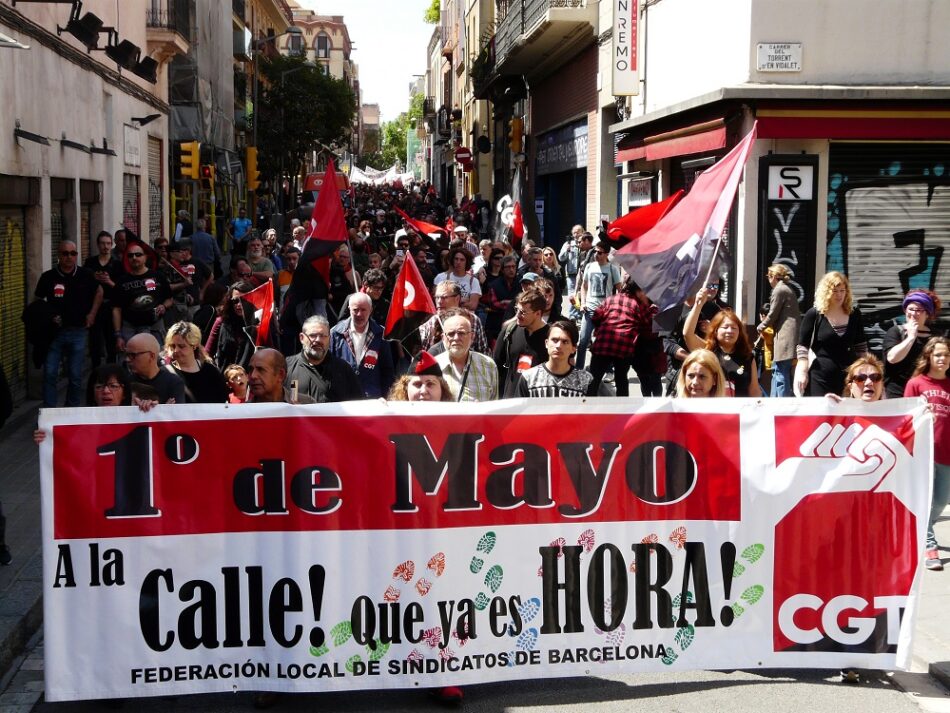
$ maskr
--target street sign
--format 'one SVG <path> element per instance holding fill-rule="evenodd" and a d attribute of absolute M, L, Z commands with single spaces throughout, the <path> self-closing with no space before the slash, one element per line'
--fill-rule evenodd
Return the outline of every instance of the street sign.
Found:
<path fill-rule="evenodd" d="M 809 165 L 770 165 L 768 175 L 768 200 L 813 200 L 813 179 L 814 167 Z"/>
<path fill-rule="evenodd" d="M 456 162 L 461 163 L 470 163 L 472 159 L 472 154 L 471 150 L 465 147 L 459 147 L 454 154 Z"/>

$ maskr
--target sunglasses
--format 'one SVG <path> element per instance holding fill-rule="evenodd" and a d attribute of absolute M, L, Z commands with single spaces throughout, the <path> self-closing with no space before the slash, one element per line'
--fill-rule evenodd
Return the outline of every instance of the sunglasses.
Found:
<path fill-rule="evenodd" d="M 142 252 L 129 252 L 127 254 L 129 258 L 139 258 L 144 257 L 144 253 Z"/>
<path fill-rule="evenodd" d="M 70 256 L 75 257 L 79 255 L 78 251 L 61 251 L 58 253 L 62 256 Z"/>
<path fill-rule="evenodd" d="M 882 381 L 883 377 L 880 373 L 875 373 L 873 374 L 856 374 L 852 377 L 852 381 L 857 383 L 862 384 L 869 379 L 872 383 L 877 383 Z"/>
<path fill-rule="evenodd" d="M 247 278 L 248 278 L 252 277 L 253 273 L 251 272 L 240 272 L 242 273 L 238 273 L 240 277 Z"/>
<path fill-rule="evenodd" d="M 233 305 L 235 305 L 241 303 L 241 298 L 237 297 L 233 297 L 229 299 L 229 302 Z"/>

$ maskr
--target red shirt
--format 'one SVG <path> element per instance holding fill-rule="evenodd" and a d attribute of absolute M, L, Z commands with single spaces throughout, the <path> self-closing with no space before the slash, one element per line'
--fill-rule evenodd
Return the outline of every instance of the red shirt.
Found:
<path fill-rule="evenodd" d="M 944 465 L 950 465 L 950 413 L 950 378 L 936 379 L 923 374 L 910 379 L 905 387 L 904 396 L 909 397 L 925 396 L 928 403 L 932 405 L 935 417 L 934 430 L 934 456 L 937 463 Z"/>

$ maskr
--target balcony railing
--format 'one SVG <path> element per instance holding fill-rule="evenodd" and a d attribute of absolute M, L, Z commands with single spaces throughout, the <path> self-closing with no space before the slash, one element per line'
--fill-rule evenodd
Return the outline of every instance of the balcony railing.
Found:
<path fill-rule="evenodd" d="M 509 0 L 506 14 L 498 26 L 495 36 L 495 55 L 496 65 L 501 69 L 508 57 L 523 48 L 518 46 L 536 41 L 538 29 L 547 21 L 557 27 L 557 31 L 543 34 L 550 34 L 552 42 L 555 35 L 562 35 L 564 30 L 584 24 L 589 24 L 594 18 L 596 6 L 593 0 Z M 576 13 L 569 12 L 573 10 L 584 11 Z M 535 34 L 535 40 L 529 39 Z"/>
<path fill-rule="evenodd" d="M 191 41 L 191 28 L 190 5 L 189 0 L 151 0 L 146 12 L 146 25 L 150 28 L 166 29 L 176 32 L 187 40 Z"/>

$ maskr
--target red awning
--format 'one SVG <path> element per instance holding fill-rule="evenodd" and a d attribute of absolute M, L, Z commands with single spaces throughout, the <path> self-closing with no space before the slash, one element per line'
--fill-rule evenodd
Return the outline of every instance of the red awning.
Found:
<path fill-rule="evenodd" d="M 811 138 L 865 140 L 950 140 L 950 117 L 915 116 L 863 116 L 856 113 L 851 116 L 758 116 L 758 138 L 783 138 L 806 139 Z"/>
<path fill-rule="evenodd" d="M 648 137 L 644 140 L 645 148 L 645 159 L 653 160 L 706 152 L 717 150 L 726 147 L 726 128 L 723 120 L 716 120 L 653 136 Z"/>
<path fill-rule="evenodd" d="M 726 135 L 725 122 L 722 118 L 643 138 L 631 136 L 619 142 L 616 158 L 617 164 L 638 159 L 656 160 L 672 157 L 714 151 L 726 147 Z"/>

